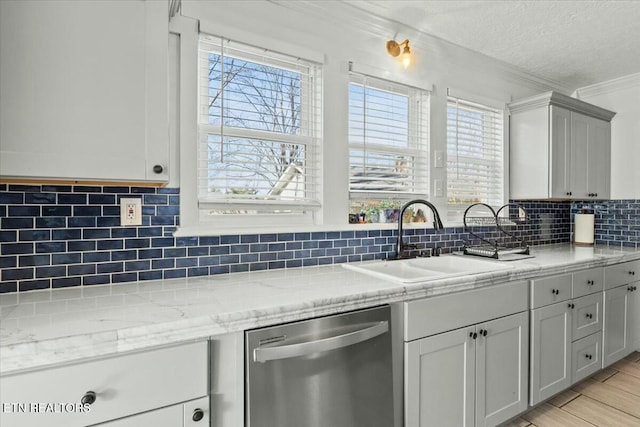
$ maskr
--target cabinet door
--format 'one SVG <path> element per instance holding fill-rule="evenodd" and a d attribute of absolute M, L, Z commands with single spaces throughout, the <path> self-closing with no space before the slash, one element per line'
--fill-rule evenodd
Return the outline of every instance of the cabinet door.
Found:
<path fill-rule="evenodd" d="M 589 170 L 588 171 L 589 155 L 588 149 L 589 145 L 590 130 L 592 125 L 592 119 L 585 115 L 578 113 L 572 112 L 571 127 L 571 175 L 570 173 L 571 198 L 580 199 L 584 199 L 588 197 L 588 190 L 587 186 Z"/>
<path fill-rule="evenodd" d="M 163 408 L 124 418 L 99 424 L 96 426 L 105 427 L 183 427 L 183 413 L 184 411 L 182 405 L 175 405 Z"/>
<path fill-rule="evenodd" d="M 470 427 L 474 425 L 475 340 L 473 338 L 475 327 L 460 329 L 410 342 L 405 344 L 405 426 L 420 427 Z"/>
<path fill-rule="evenodd" d="M 572 168 L 572 156 L 571 143 L 572 139 L 571 114 L 569 110 L 555 106 L 550 106 L 550 113 L 551 120 L 550 127 L 550 142 L 551 148 L 550 171 L 551 175 L 550 180 L 550 193 L 552 197 L 565 198 L 570 196 L 572 191 L 571 184 Z M 529 177 L 529 179 L 538 179 L 535 177 Z"/>
<path fill-rule="evenodd" d="M 571 375 L 570 365 L 571 361 L 571 332 L 572 328 L 570 311 L 567 302 L 562 302 L 540 308 L 531 311 L 531 361 L 530 384 L 530 404 L 534 405 L 563 390 L 570 385 Z"/>
<path fill-rule="evenodd" d="M 159 409 L 117 420 L 96 425 L 103 427 L 188 427 L 209 426 L 209 397 L 204 397 L 196 400 Z"/>
<path fill-rule="evenodd" d="M 0 172 L 8 177 L 142 181 L 167 181 L 169 146 L 168 99 L 168 1 L 78 1 L 10 2 L 0 1 L 0 128 Z M 163 173 L 154 173 L 154 165 L 163 166 Z"/>
<path fill-rule="evenodd" d="M 606 121 L 593 118 L 589 118 L 590 120 L 588 146 L 587 185 L 588 194 L 593 198 L 602 199 L 608 199 L 610 196 L 611 154 L 611 123 Z"/>
<path fill-rule="evenodd" d="M 476 426 L 495 426 L 526 410 L 527 406 L 528 344 L 528 312 L 525 312 L 494 320 L 477 326 L 478 336 L 476 343 Z"/>
<path fill-rule="evenodd" d="M 629 354 L 633 349 L 630 348 L 630 341 L 631 333 L 629 321 L 630 317 L 631 285 L 624 285 L 619 287 L 605 291 L 604 301 L 604 319 L 603 366 L 605 367 L 619 360 Z"/>

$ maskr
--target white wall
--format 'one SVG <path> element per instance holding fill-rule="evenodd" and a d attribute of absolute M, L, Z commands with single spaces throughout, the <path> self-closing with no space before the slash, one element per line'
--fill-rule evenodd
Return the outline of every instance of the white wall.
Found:
<path fill-rule="evenodd" d="M 433 88 L 431 108 L 431 152 L 446 149 L 446 104 L 447 88 L 455 89 L 459 93 L 468 93 L 480 100 L 489 99 L 505 103 L 550 90 L 566 91 L 487 57 L 411 29 L 398 28 L 396 24 L 374 16 L 355 13 L 340 2 L 269 2 L 264 0 L 252 1 L 205 1 L 183 0 L 182 15 L 199 19 L 202 27 L 226 37 L 276 50 L 285 43 L 323 55 L 325 59 L 324 90 L 324 195 L 323 224 L 328 225 L 344 225 L 348 211 L 348 179 L 347 116 L 348 106 L 347 89 L 349 60 L 386 78 Z M 410 38 L 414 62 L 409 70 L 404 70 L 397 61 L 386 53 L 385 44 L 388 39 L 404 40 Z M 431 179 L 446 179 L 445 168 L 432 169 Z M 444 209 L 446 198 L 430 198 L 439 208 Z"/>
<path fill-rule="evenodd" d="M 611 142 L 612 146 L 611 159 L 611 199 L 640 199 L 640 73 L 575 90 L 576 96 L 585 101 L 610 110 L 617 113 L 611 123 Z"/>

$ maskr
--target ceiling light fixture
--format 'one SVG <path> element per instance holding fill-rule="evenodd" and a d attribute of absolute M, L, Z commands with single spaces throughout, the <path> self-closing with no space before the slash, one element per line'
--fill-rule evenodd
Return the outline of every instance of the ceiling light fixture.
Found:
<path fill-rule="evenodd" d="M 394 40 L 387 41 L 386 46 L 387 52 L 393 57 L 398 58 L 401 60 L 404 67 L 406 69 L 408 68 L 411 62 L 411 54 L 409 44 L 409 40 L 407 39 L 399 43 Z M 404 46 L 404 48 L 401 47 Z"/>

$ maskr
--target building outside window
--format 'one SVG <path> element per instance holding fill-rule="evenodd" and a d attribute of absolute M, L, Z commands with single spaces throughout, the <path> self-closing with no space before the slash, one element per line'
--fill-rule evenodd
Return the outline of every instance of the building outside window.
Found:
<path fill-rule="evenodd" d="M 429 185 L 428 151 L 429 123 L 429 92 L 404 85 L 352 72 L 349 85 L 349 174 L 350 222 L 396 222 L 399 209 L 404 202 L 416 197 L 427 198 Z M 408 215 L 414 214 L 409 210 Z"/>

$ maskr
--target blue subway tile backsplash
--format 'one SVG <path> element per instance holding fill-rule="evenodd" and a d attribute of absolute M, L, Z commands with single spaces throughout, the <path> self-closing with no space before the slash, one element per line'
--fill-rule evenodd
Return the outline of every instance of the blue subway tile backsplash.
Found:
<path fill-rule="evenodd" d="M 172 237 L 179 222 L 179 189 L 117 186 L 25 185 L 0 184 L 0 293 L 63 287 L 202 276 L 238 272 L 323 265 L 385 258 L 393 253 L 397 231 L 386 229 L 315 232 L 294 232 L 193 237 Z M 525 207 L 531 220 L 518 231 L 530 245 L 567 242 L 571 239 L 571 213 L 575 208 L 575 202 L 517 202 Z M 460 227 L 449 227 L 444 230 L 422 229 L 407 229 L 405 239 L 423 248 L 441 247 L 445 253 L 459 250 L 473 238 Z M 611 240 L 621 245 L 632 242 L 620 240 L 622 235 L 628 238 L 633 226 L 622 221 L 628 221 L 628 209 L 640 209 L 634 201 L 608 206 L 606 212 L 617 212 L 610 225 L 608 216 L 599 221 L 612 232 L 601 227 L 599 241 Z M 123 197 L 143 197 L 143 226 L 120 227 L 119 199 Z"/>

